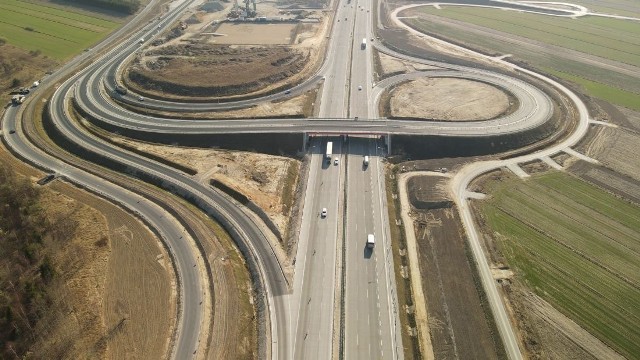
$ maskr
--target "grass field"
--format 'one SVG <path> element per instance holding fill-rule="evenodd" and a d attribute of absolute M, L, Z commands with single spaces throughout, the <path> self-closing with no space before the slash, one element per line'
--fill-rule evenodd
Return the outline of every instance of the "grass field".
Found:
<path fill-rule="evenodd" d="M 604 0 L 606 1 L 598 0 L 572 0 L 571 3 L 586 6 L 591 12 L 603 13 L 616 15 L 640 17 L 640 7 L 638 4 L 637 0 Z"/>
<path fill-rule="evenodd" d="M 28 51 L 39 51 L 44 55 L 59 60 L 63 60 L 91 46 L 121 24 L 116 22 L 52 6 L 48 4 L 14 0 L 0 0 L 0 36 L 10 44 Z"/>
<path fill-rule="evenodd" d="M 422 10 L 427 13 L 458 20 L 547 43 L 633 65 L 640 66 L 640 26 L 635 22 L 631 21 L 594 17 L 586 17 L 578 19 L 562 18 L 542 15 L 492 9 L 461 7 L 445 7 L 441 11 L 430 7 L 426 7 Z"/>
<path fill-rule="evenodd" d="M 623 54 L 626 59 L 640 60 L 640 41 L 630 37 L 639 37 L 640 27 L 635 22 L 597 18 L 559 19 L 545 16 L 486 9 L 449 7 L 442 10 L 427 8 L 419 10 L 426 14 L 433 14 L 443 18 L 436 22 L 433 17 L 426 19 L 415 18 L 405 20 L 412 26 L 421 31 L 465 44 L 472 48 L 489 53 L 504 54 L 512 54 L 514 59 L 526 62 L 536 68 L 573 82 L 582 87 L 587 94 L 634 110 L 640 109 L 640 78 L 614 71 L 597 63 L 588 63 L 580 56 L 562 53 L 561 48 L 566 47 L 622 61 L 616 54 Z M 457 20 L 479 26 L 484 30 L 470 30 L 456 23 Z M 529 27 L 537 27 L 538 18 L 546 31 L 528 31 Z M 622 30 L 628 26 L 635 28 L 629 32 Z M 528 39 L 539 41 L 541 43 L 527 43 Z M 478 12 L 479 17 L 470 16 L 471 12 Z M 622 50 L 610 50 L 616 46 L 620 46 Z M 544 44 L 555 45 L 549 48 Z M 446 21 L 453 18 L 454 22 Z M 519 37 L 512 39 L 514 35 Z M 575 40 L 581 39 L 587 42 Z"/>
<path fill-rule="evenodd" d="M 488 184 L 487 192 L 495 195 L 488 201 L 481 204 L 484 217 L 502 253 L 521 279 L 535 292 L 587 330 L 627 358 L 636 358 L 640 352 L 640 228 L 640 207 L 630 204 L 567 174 L 555 172 L 536 176 L 526 181 L 512 179 Z"/>
<path fill-rule="evenodd" d="M 582 87 L 585 91 L 587 93 L 594 97 L 610 102 L 610 103 L 623 106 L 633 110 L 640 111 L 640 94 L 635 93 L 623 90 L 578 76 L 563 72 L 550 69 L 542 69 L 547 73 L 572 82 Z"/>

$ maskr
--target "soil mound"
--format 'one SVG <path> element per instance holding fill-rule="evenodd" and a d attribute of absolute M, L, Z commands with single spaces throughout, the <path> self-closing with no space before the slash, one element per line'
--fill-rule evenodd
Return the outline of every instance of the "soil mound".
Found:
<path fill-rule="evenodd" d="M 281 47 L 247 46 L 249 47 L 204 44 L 194 45 L 187 44 L 163 47 L 148 52 L 145 62 L 136 61 L 126 73 L 127 81 L 138 87 L 181 96 L 206 97 L 222 97 L 256 92 L 301 72 L 309 59 L 309 54 L 291 48 Z"/>
<path fill-rule="evenodd" d="M 450 208 L 453 204 L 452 200 L 450 199 L 446 190 L 446 184 L 449 178 L 432 176 L 417 176 L 408 180 L 407 187 L 409 194 L 409 200 L 414 208 L 423 210 L 434 209 Z"/>

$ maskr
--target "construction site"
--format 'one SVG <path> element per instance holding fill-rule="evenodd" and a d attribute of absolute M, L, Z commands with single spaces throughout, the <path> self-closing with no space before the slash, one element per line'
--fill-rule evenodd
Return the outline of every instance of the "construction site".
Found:
<path fill-rule="evenodd" d="M 166 31 L 161 33 L 132 60 L 123 75 L 123 80 L 129 88 L 148 97 L 181 99 L 187 101 L 191 99 L 236 99 L 240 97 L 252 97 L 280 91 L 285 91 L 306 79 L 317 69 L 324 45 L 325 36 L 329 27 L 329 19 L 324 12 L 308 8 L 285 6 L 274 3 L 257 3 L 253 0 L 241 2 L 225 3 L 215 1 L 204 3 L 196 9 L 186 12 L 180 21 Z"/>

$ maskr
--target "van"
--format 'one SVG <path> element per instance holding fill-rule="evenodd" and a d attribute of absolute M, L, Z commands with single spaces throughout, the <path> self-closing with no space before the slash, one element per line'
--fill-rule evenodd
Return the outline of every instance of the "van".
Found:
<path fill-rule="evenodd" d="M 369 248 L 374 248 L 375 244 L 375 239 L 373 234 L 368 234 L 367 239 L 366 247 L 367 246 Z"/>
<path fill-rule="evenodd" d="M 368 166 L 369 164 L 369 156 L 364 156 L 363 163 L 364 166 Z"/>

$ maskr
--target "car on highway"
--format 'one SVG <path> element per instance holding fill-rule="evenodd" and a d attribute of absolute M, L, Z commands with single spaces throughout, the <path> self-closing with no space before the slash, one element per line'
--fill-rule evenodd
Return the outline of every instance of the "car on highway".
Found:
<path fill-rule="evenodd" d="M 138 97 L 138 101 L 144 101 L 144 97 L 140 96 Z"/>
<path fill-rule="evenodd" d="M 368 234 L 367 236 L 367 240 L 366 244 L 367 248 L 369 248 L 373 249 L 375 246 L 375 238 L 373 234 Z"/>
<path fill-rule="evenodd" d="M 360 84 L 358 87 L 359 92 L 361 89 L 362 91 L 362 87 Z"/>
<path fill-rule="evenodd" d="M 338 165 L 339 163 L 339 158 L 336 157 L 334 160 L 334 165 Z"/>
<path fill-rule="evenodd" d="M 15 130 L 11 129 L 10 131 L 9 129 L 9 134 L 14 134 L 15 132 Z"/>
<path fill-rule="evenodd" d="M 287 89 L 284 93 L 288 95 L 289 94 L 291 93 L 291 90 L 289 89 Z"/>
<path fill-rule="evenodd" d="M 321 212 L 321 217 L 324 218 L 327 216 L 327 208 L 323 208 Z"/>

